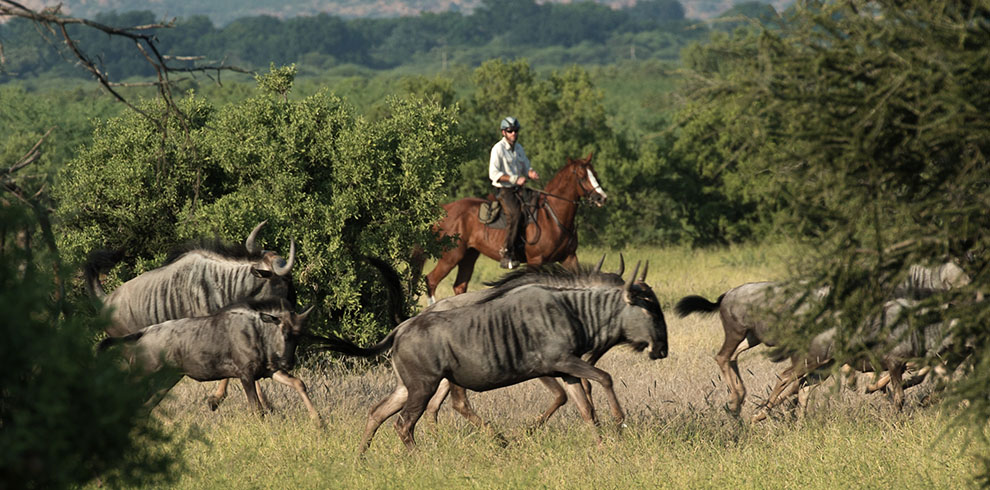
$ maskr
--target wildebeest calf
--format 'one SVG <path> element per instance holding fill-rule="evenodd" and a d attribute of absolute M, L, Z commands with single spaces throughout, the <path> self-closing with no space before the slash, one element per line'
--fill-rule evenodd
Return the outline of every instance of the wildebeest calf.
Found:
<path fill-rule="evenodd" d="M 99 344 L 100 351 L 119 343 L 133 345 L 129 356 L 138 367 L 148 372 L 158 371 L 167 366 L 174 367 L 182 374 L 199 381 L 208 381 L 232 378 L 240 379 L 251 405 L 261 413 L 262 407 L 255 389 L 255 381 L 261 378 L 270 377 L 295 389 L 303 400 L 312 419 L 319 420 L 319 416 L 308 396 L 303 382 L 287 373 L 294 367 L 296 346 L 303 333 L 304 323 L 312 308 L 298 314 L 292 311 L 288 301 L 273 301 L 240 303 L 226 307 L 212 315 L 172 320 L 150 326 L 123 337 L 110 337 Z M 180 376 L 165 391 L 179 381 Z"/>

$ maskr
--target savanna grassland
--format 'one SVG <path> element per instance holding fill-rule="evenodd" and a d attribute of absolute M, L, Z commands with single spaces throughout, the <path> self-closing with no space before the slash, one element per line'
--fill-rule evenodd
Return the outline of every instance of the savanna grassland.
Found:
<path fill-rule="evenodd" d="M 603 444 L 596 444 L 593 429 L 582 422 L 572 404 L 566 405 L 543 429 L 527 429 L 550 401 L 549 393 L 535 381 L 485 393 L 470 393 L 477 412 L 505 435 L 509 444 L 504 448 L 445 406 L 437 424 L 422 419 L 417 427 L 418 450 L 409 453 L 395 435 L 391 418 L 381 427 L 363 459 L 356 454 L 368 408 L 392 390 L 393 382 L 389 364 L 343 363 L 310 358 L 295 374 L 305 381 L 326 426 L 317 428 L 294 392 L 270 381 L 262 382 L 275 411 L 263 419 L 251 414 L 239 386 L 235 387 L 218 412 L 210 412 L 204 400 L 216 384 L 183 380 L 154 413 L 178 438 L 161 450 L 178 454 L 182 465 L 178 488 L 390 488 L 394 487 L 517 488 L 615 488 L 638 487 L 687 488 L 960 488 L 970 483 L 977 464 L 963 437 L 948 430 L 954 411 L 925 383 L 909 390 L 905 411 L 897 413 L 883 394 L 863 394 L 870 375 L 859 375 L 858 389 L 836 392 L 832 383 L 814 392 L 808 414 L 802 417 L 789 410 L 779 410 L 757 426 L 735 419 L 721 408 L 728 399 L 713 357 L 723 337 L 717 316 L 678 318 L 672 312 L 674 301 L 687 294 L 700 294 L 713 300 L 728 288 L 750 281 L 782 278 L 795 251 L 786 247 L 747 246 L 697 251 L 685 248 L 624 250 L 627 275 L 637 261 L 650 260 L 649 281 L 661 301 L 668 325 L 670 357 L 656 361 L 623 348 L 614 349 L 597 364 L 610 373 L 628 418 L 621 432 L 615 427 L 600 389 L 593 392 L 602 422 Z M 740 357 L 741 372 L 749 392 L 742 416 L 750 416 L 785 366 L 772 364 L 758 347 Z M 493 260 L 480 260 L 470 288 L 477 289 L 500 273 Z M 583 263 L 594 263 L 603 252 L 586 248 L 579 254 Z M 619 254 L 610 251 L 604 269 L 616 270 Z M 437 291 L 441 297 L 451 294 L 449 276 Z"/>

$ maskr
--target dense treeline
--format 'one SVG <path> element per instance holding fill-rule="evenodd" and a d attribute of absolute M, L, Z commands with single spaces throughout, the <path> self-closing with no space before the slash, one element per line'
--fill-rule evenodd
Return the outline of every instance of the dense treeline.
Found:
<path fill-rule="evenodd" d="M 177 56 L 197 55 L 260 71 L 272 62 L 282 65 L 297 63 L 316 70 L 349 63 L 380 69 L 413 63 L 466 64 L 475 66 L 486 59 L 504 56 L 511 57 L 546 48 L 555 62 L 610 63 L 623 58 L 676 60 L 680 48 L 692 41 L 704 39 L 709 30 L 684 17 L 684 9 L 677 0 L 642 1 L 629 8 L 617 10 L 592 2 L 538 4 L 533 0 L 486 1 L 468 16 L 457 12 L 427 13 L 414 17 L 346 20 L 326 14 L 282 20 L 268 16 L 244 17 L 219 28 L 204 16 L 178 19 L 174 28 L 158 31 L 162 54 Z M 0 39 L 6 48 L 4 69 L 0 73 L 0 82 L 46 75 L 85 75 L 66 63 L 56 50 L 44 42 L 30 21 L 15 19 L 0 25 Z M 116 79 L 152 75 L 146 62 L 131 55 L 129 42 L 77 26 L 70 31 L 88 52 L 98 56 L 105 70 Z M 158 21 L 149 10 L 102 14 L 95 19 L 109 26 L 144 26 Z"/>

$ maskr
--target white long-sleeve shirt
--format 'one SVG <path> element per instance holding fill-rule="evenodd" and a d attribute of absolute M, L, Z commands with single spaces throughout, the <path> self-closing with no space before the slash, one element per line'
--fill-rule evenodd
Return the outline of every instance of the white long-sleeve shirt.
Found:
<path fill-rule="evenodd" d="M 517 143 L 512 147 L 504 137 L 500 141 L 493 146 L 490 154 L 489 171 L 489 176 L 493 186 L 505 188 L 512 187 L 516 187 L 515 181 L 521 176 L 528 176 L 528 173 L 531 169 L 531 164 L 524 151 L 521 145 Z M 511 179 L 510 182 L 503 182 L 498 179 L 504 175 L 508 175 Z"/>

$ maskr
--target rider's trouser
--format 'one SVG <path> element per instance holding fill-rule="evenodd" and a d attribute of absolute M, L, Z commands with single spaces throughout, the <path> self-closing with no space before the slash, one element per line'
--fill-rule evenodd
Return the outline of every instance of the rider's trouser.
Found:
<path fill-rule="evenodd" d="M 505 256 L 516 259 L 516 245 L 521 227 L 521 186 L 506 188 L 497 188 L 497 192 L 496 196 L 500 202 L 502 207 L 502 211 L 506 217 L 506 238 L 503 248 Z"/>

